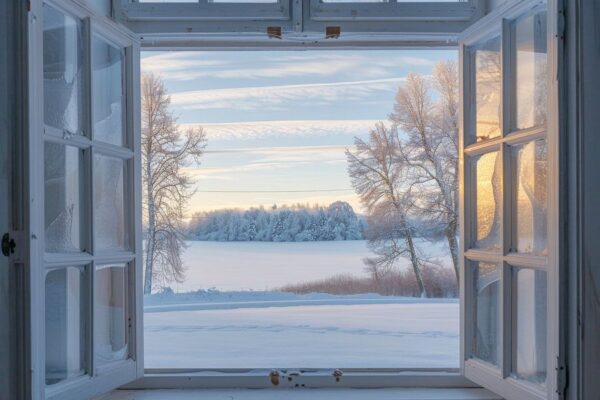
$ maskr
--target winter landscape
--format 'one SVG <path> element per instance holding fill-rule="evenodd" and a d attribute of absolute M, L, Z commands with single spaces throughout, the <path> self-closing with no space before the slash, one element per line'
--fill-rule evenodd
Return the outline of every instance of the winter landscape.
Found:
<path fill-rule="evenodd" d="M 455 368 L 459 367 L 459 313 L 457 276 L 458 230 L 456 199 L 457 71 L 453 53 L 374 51 L 367 56 L 359 51 L 248 53 L 224 52 L 154 53 L 143 60 L 142 101 L 145 242 L 144 313 L 146 368 L 230 369 L 277 368 Z M 373 80 L 361 79 L 368 68 Z M 331 70 L 324 73 L 321 67 L 325 61 Z"/>

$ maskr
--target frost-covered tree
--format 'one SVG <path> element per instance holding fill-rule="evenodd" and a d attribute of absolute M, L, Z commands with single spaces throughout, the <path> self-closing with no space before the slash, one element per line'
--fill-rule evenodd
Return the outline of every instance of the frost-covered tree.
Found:
<path fill-rule="evenodd" d="M 193 193 L 191 189 L 193 182 L 183 171 L 183 167 L 194 161 L 198 163 L 206 145 L 206 136 L 201 128 L 190 129 L 182 133 L 173 114 L 170 110 L 170 97 L 161 78 L 151 73 L 144 73 L 141 80 L 142 114 L 142 139 L 141 143 L 142 155 L 144 221 L 146 242 L 145 259 L 144 293 L 149 294 L 154 286 L 184 279 L 184 267 L 180 256 L 184 247 L 183 222 L 186 202 Z"/>
<path fill-rule="evenodd" d="M 458 181 L 457 177 L 458 165 L 458 119 L 459 101 L 457 64 L 452 61 L 444 61 L 435 65 L 431 79 L 412 73 L 407 76 L 406 83 L 398 89 L 393 112 L 389 118 L 407 135 L 403 142 L 400 162 L 405 164 L 405 169 L 410 171 L 408 178 L 418 200 L 413 203 L 420 216 L 434 224 L 441 224 L 449 247 L 457 280 L 459 276 L 458 253 Z"/>
<path fill-rule="evenodd" d="M 406 178 L 409 171 L 401 161 L 402 145 L 395 127 L 388 128 L 382 123 L 378 123 L 370 133 L 367 140 L 356 138 L 354 148 L 346 151 L 348 163 L 348 171 L 353 186 L 368 214 L 369 228 L 366 235 L 370 247 L 377 256 L 366 259 L 366 263 L 374 276 L 379 277 L 381 272 L 392 269 L 401 257 L 409 257 L 422 298 L 426 296 L 421 269 L 422 261 L 419 257 L 408 215 L 413 200 L 410 185 L 406 185 Z"/>
<path fill-rule="evenodd" d="M 188 234 L 190 238 L 198 240 L 231 241 L 272 241 L 279 242 L 335 240 L 359 240 L 363 238 L 363 230 L 362 225 L 351 206 L 344 202 L 336 202 L 327 207 L 299 205 L 264 208 L 254 208 L 244 211 L 233 209 L 195 213 L 189 223 Z"/>

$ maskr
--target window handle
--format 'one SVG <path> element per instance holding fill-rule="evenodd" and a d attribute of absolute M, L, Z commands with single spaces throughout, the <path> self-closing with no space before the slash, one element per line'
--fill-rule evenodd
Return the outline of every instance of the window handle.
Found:
<path fill-rule="evenodd" d="M 9 257 L 10 255 L 15 253 L 16 243 L 14 239 L 10 237 L 9 233 L 5 233 L 2 238 L 1 247 L 3 256 Z"/>

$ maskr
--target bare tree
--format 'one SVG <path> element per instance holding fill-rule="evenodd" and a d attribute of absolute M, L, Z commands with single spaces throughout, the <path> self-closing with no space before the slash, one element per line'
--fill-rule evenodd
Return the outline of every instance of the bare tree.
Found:
<path fill-rule="evenodd" d="M 391 269 L 401 257 L 409 256 L 422 298 L 426 296 L 421 270 L 421 261 L 418 256 L 407 214 L 411 201 L 410 186 L 404 184 L 407 171 L 404 163 L 400 162 L 401 146 L 397 130 L 393 127 L 389 129 L 379 122 L 370 133 L 368 142 L 356 137 L 354 151 L 347 150 L 348 170 L 353 186 L 369 216 L 369 229 L 366 234 L 369 241 L 369 246 L 377 256 L 364 260 L 374 278 L 378 279 Z"/>
<path fill-rule="evenodd" d="M 141 83 L 142 105 L 142 152 L 144 220 L 146 227 L 145 270 L 144 293 L 149 294 L 154 286 L 174 281 L 181 282 L 185 276 L 185 272 L 181 257 L 185 244 L 182 233 L 186 202 L 193 193 L 191 189 L 193 182 L 183 171 L 183 167 L 194 161 L 198 163 L 206 145 L 206 136 L 202 128 L 190 129 L 181 134 L 176 118 L 169 109 L 170 97 L 161 78 L 151 73 L 143 73 Z"/>
<path fill-rule="evenodd" d="M 431 81 L 420 75 L 408 74 L 405 86 L 398 89 L 394 111 L 389 118 L 408 136 L 401 148 L 401 162 L 410 171 L 413 188 L 418 194 L 414 197 L 418 199 L 413 205 L 419 210 L 420 215 L 434 223 L 442 223 L 449 247 L 457 280 L 459 276 L 458 245 L 457 236 L 459 223 L 457 206 L 458 182 L 457 178 L 458 162 L 458 76 L 456 63 L 449 61 L 438 63 L 434 69 L 433 77 Z M 432 100 L 433 90 L 437 91 L 437 100 Z"/>

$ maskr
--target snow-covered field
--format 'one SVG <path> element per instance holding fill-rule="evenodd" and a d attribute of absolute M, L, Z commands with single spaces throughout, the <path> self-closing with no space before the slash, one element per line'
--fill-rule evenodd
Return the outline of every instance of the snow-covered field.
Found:
<path fill-rule="evenodd" d="M 145 367 L 150 368 L 279 368 L 292 367 L 319 368 L 416 368 L 439 367 L 457 368 L 459 364 L 459 309 L 457 299 L 424 299 L 383 296 L 372 294 L 341 296 L 322 294 L 299 295 L 264 290 L 290 284 L 326 278 L 338 274 L 365 275 L 362 259 L 369 254 L 364 241 L 347 242 L 271 243 L 191 242 L 184 260 L 189 267 L 186 283 L 172 288 L 179 294 L 149 296 L 145 300 Z M 439 258 L 444 255 L 444 244 L 435 244 L 433 248 Z M 189 293 L 202 288 L 218 288 Z"/>
<path fill-rule="evenodd" d="M 364 258 L 372 255 L 366 245 L 366 241 L 291 242 L 229 242 L 187 241 L 188 246 L 183 257 L 184 264 L 187 268 L 186 279 L 182 284 L 171 284 L 171 288 L 177 292 L 185 292 L 213 288 L 223 291 L 242 290 L 269 290 L 289 284 L 322 279 L 341 274 L 349 274 L 357 276 L 366 276 Z M 417 244 L 428 251 L 431 256 L 438 258 L 445 265 L 450 266 L 451 262 L 445 242 L 427 242 L 418 238 Z"/>

